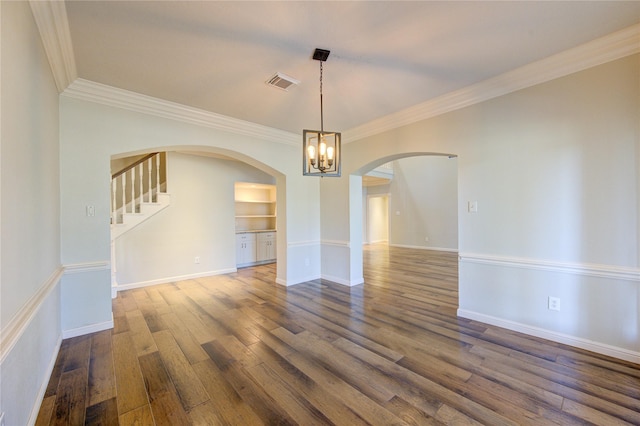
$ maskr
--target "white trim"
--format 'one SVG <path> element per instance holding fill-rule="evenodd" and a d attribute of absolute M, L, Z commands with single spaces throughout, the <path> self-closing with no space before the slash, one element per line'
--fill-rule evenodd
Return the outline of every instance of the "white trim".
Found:
<path fill-rule="evenodd" d="M 111 313 L 111 320 L 100 323 L 91 324 L 86 326 L 76 328 L 68 330 L 63 330 L 62 335 L 63 339 L 65 339 L 84 335 L 101 331 L 111 329 L 114 327 L 113 313 Z"/>
<path fill-rule="evenodd" d="M 63 265 L 65 275 L 66 274 L 70 274 L 92 272 L 98 271 L 109 270 L 110 268 L 110 261 L 96 261 L 94 262 L 86 262 L 73 264 L 69 264 Z"/>
<path fill-rule="evenodd" d="M 287 242 L 287 246 L 290 247 L 294 247 L 313 246 L 320 245 L 322 241 L 318 240 L 308 240 L 304 241 L 291 241 Z"/>
<path fill-rule="evenodd" d="M 292 146 L 299 146 L 300 135 L 246 121 L 172 102 L 82 79 L 77 79 L 61 94 L 68 97 L 88 101 L 141 113 L 221 130 L 228 132 L 284 144 Z"/>
<path fill-rule="evenodd" d="M 208 276 L 221 275 L 236 272 L 237 268 L 228 268 L 224 269 L 197 273 L 170 277 L 161 278 L 147 281 L 125 284 L 120 284 L 116 287 L 116 291 L 128 290 L 132 289 L 173 282 L 199 278 Z"/>
<path fill-rule="evenodd" d="M 351 244 L 350 245 L 350 241 L 344 240 L 323 240 L 325 239 L 321 240 L 321 245 L 350 248 Z"/>
<path fill-rule="evenodd" d="M 503 267 L 520 268 L 564 273 L 619 280 L 636 281 L 640 281 L 640 269 L 610 265 L 590 264 L 559 262 L 545 260 L 489 255 L 485 255 L 469 253 L 460 253 L 459 258 L 460 262 L 485 264 Z"/>
<path fill-rule="evenodd" d="M 406 109 L 377 119 L 343 132 L 343 142 L 347 143 L 423 120 L 555 79 L 640 52 L 640 23 L 497 76 Z M 299 145 L 299 135 L 198 109 L 77 78 L 73 49 L 64 2 L 50 1 L 46 2 L 30 1 L 31 9 L 39 29 L 58 89 L 62 94 L 75 98 L 209 127 L 295 146 Z"/>
<path fill-rule="evenodd" d="M 48 386 L 49 381 L 53 372 L 62 341 L 62 336 L 59 337 L 54 350 L 47 369 L 43 377 L 44 379 L 42 383 L 34 404 L 31 411 L 28 422 L 29 425 L 35 425 L 46 390 Z"/>
<path fill-rule="evenodd" d="M 426 246 L 402 245 L 404 244 L 387 244 L 390 246 L 394 247 L 407 248 L 424 250 L 441 251 L 446 252 L 457 253 L 458 251 L 457 249 Z"/>
<path fill-rule="evenodd" d="M 343 143 L 347 143 L 417 122 L 501 96 L 612 61 L 640 52 L 640 23 L 584 44 L 486 80 L 449 93 L 406 109 L 371 121 L 360 126 L 342 132 Z"/>
<path fill-rule="evenodd" d="M 600 343 L 574 336 L 561 333 L 495 317 L 467 310 L 458 309 L 457 314 L 460 317 L 469 319 L 496 326 L 541 338 L 583 349 L 631 362 L 640 364 L 640 352 L 631 351 L 626 349 Z"/>
<path fill-rule="evenodd" d="M 318 275 L 309 276 L 305 277 L 298 281 L 293 283 L 290 283 L 283 279 L 277 278 L 276 279 L 276 283 L 280 285 L 287 286 L 291 286 L 306 283 L 310 281 L 321 279 L 321 274 L 316 274 Z"/>
<path fill-rule="evenodd" d="M 59 283 L 63 275 L 63 268 L 59 267 L 54 271 L 36 293 L 34 293 L 18 311 L 14 317 L 4 326 L 0 332 L 0 364 L 2 364 L 18 342 L 46 299 Z"/>
<path fill-rule="evenodd" d="M 77 73 L 67 15 L 64 1 L 36 1 L 30 0 L 29 3 L 50 65 L 57 89 L 59 93 L 63 92 L 77 77 Z"/>
<path fill-rule="evenodd" d="M 353 281 L 344 279 L 339 277 L 323 274 L 321 278 L 322 279 L 327 280 L 341 285 L 350 286 L 348 287 L 359 285 L 364 283 L 364 278 L 362 277 Z"/>

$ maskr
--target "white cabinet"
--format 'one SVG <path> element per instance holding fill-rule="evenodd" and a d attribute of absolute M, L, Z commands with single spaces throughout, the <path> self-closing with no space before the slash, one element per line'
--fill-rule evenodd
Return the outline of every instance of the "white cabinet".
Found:
<path fill-rule="evenodd" d="M 256 235 L 256 245 L 257 261 L 259 262 L 274 261 L 276 258 L 276 232 L 261 232 Z"/>
<path fill-rule="evenodd" d="M 255 233 L 237 233 L 236 236 L 236 264 L 239 266 L 243 266 L 255 263 L 257 259 L 256 254 L 256 237 Z"/>
<path fill-rule="evenodd" d="M 236 248 L 236 266 L 248 266 L 254 264 L 270 263 L 276 261 L 276 189 L 274 185 L 240 182 L 235 183 L 235 222 L 237 239 Z"/>

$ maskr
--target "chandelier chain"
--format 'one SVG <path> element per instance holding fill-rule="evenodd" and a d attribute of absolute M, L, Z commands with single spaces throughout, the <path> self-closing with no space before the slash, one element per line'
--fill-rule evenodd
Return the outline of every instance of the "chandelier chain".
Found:
<path fill-rule="evenodd" d="M 323 85 L 323 81 L 322 77 L 323 73 L 323 61 L 319 61 L 320 63 L 320 94 L 321 114 L 321 134 L 324 130 L 323 125 L 323 95 L 322 91 Z"/>

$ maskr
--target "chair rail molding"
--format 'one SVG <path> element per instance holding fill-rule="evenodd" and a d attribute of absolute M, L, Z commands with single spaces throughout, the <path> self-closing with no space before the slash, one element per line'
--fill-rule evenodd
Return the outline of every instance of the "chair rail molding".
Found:
<path fill-rule="evenodd" d="M 53 272 L 43 284 L 38 291 L 33 294 L 25 303 L 12 319 L 0 330 L 0 364 L 3 363 L 8 355 L 15 346 L 34 317 L 35 317 L 43 303 L 49 295 L 59 284 L 64 273 L 64 268 L 60 267 L 53 271 Z"/>

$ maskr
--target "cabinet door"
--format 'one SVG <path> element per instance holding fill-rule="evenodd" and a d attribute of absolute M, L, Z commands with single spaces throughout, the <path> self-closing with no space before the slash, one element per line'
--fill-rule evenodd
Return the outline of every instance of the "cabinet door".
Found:
<path fill-rule="evenodd" d="M 276 260 L 276 251 L 275 247 L 276 242 L 275 237 L 275 233 L 271 232 L 269 233 L 262 233 L 258 234 L 257 239 L 257 261 L 261 261 Z"/>
<path fill-rule="evenodd" d="M 245 242 L 245 251 L 244 255 L 245 255 L 244 263 L 252 263 L 256 262 L 257 258 L 256 248 L 256 244 L 254 239 L 252 239 Z"/>
<path fill-rule="evenodd" d="M 276 242 L 275 238 L 270 240 L 267 249 L 267 255 L 269 260 L 275 260 L 277 256 L 276 255 Z"/>
<path fill-rule="evenodd" d="M 255 235 L 248 233 L 242 233 L 236 235 L 236 265 L 242 265 L 256 262 L 256 254 Z"/>

